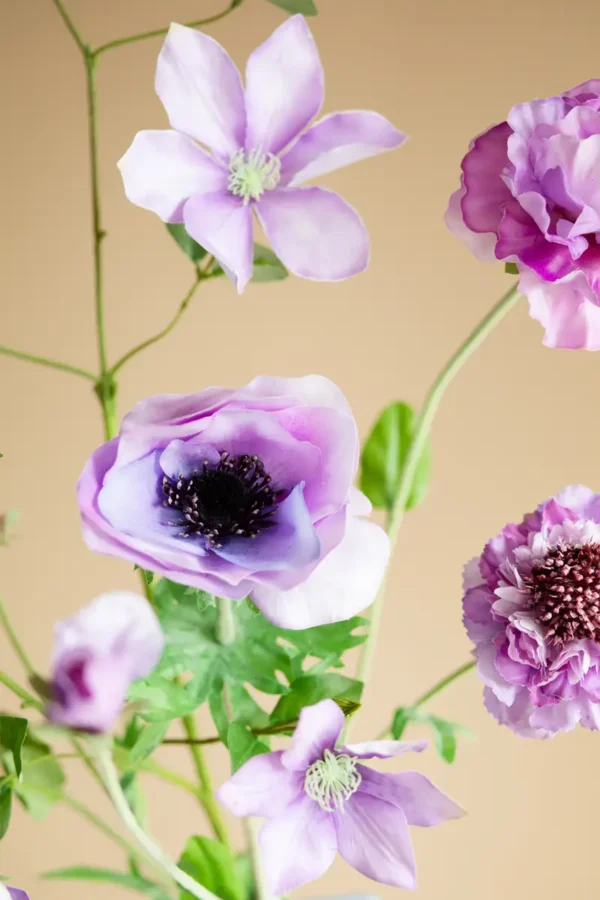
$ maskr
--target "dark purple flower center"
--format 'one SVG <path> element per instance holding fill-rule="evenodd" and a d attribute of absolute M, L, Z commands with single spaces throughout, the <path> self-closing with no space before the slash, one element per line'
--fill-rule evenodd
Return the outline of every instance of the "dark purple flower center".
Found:
<path fill-rule="evenodd" d="M 545 558 L 536 563 L 527 582 L 531 592 L 531 602 L 536 621 L 546 628 L 546 638 L 550 643 L 561 645 L 572 640 L 589 639 L 600 642 L 600 544 L 587 543 L 579 545 L 560 543 L 550 548 Z"/>
<path fill-rule="evenodd" d="M 264 530 L 274 525 L 272 518 L 276 509 L 277 494 L 271 486 L 271 476 L 265 472 L 264 465 L 258 456 L 242 455 L 236 458 L 222 450 L 219 462 L 215 465 L 206 461 L 187 478 L 180 474 L 176 480 L 165 476 L 162 483 L 162 490 L 165 496 L 164 505 L 181 513 L 180 519 L 169 524 L 183 529 L 178 534 L 182 537 L 202 536 L 210 546 L 220 547 L 226 539 L 233 537 L 254 538 Z"/>

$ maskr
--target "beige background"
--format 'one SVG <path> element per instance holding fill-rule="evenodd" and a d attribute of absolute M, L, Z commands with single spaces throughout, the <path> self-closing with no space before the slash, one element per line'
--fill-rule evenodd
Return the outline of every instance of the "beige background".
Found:
<path fill-rule="evenodd" d="M 340 285 L 320 285 L 290 278 L 285 284 L 251 286 L 241 299 L 225 281 L 205 286 L 176 334 L 123 371 L 120 407 L 122 413 L 145 394 L 196 391 L 209 384 L 241 385 L 258 372 L 283 374 L 324 373 L 343 387 L 365 435 L 380 406 L 398 397 L 419 403 L 436 370 L 509 283 L 502 270 L 480 266 L 446 231 L 441 219 L 468 140 L 519 101 L 560 91 L 597 74 L 598 11 L 589 0 L 485 3 L 480 0 L 320 0 L 321 15 L 312 22 L 327 75 L 326 109 L 377 108 L 413 137 L 402 150 L 327 176 L 326 182 L 360 209 L 372 237 L 373 255 L 369 273 Z M 369 739 L 385 724 L 393 706 L 411 699 L 468 656 L 460 618 L 460 568 L 504 522 L 521 514 L 569 481 L 599 487 L 597 404 L 600 358 L 595 354 L 549 351 L 522 303 L 453 384 L 434 427 L 434 476 L 427 505 L 407 518 L 393 572 L 373 679 L 355 735 Z M 0 0 L 2 240 L 0 278 L 2 293 L 0 342 L 93 368 L 95 362 L 83 73 L 80 61 L 49 0 Z M 480 686 L 472 674 L 434 703 L 431 709 L 465 723 L 478 737 L 462 743 L 455 766 L 445 766 L 430 751 L 417 764 L 466 807 L 468 819 L 415 835 L 421 900 L 597 897 L 598 736 L 582 731 L 544 743 L 525 742 L 498 728 L 482 707 Z M 0 590 L 41 672 L 47 665 L 52 624 L 105 588 L 135 586 L 129 565 L 90 554 L 81 542 L 74 488 L 82 463 L 101 438 L 99 412 L 86 382 L 0 357 L 0 508 L 19 508 L 23 518 L 11 550 L 1 551 Z M 159 40 L 113 51 L 102 59 L 100 72 L 101 162 L 106 241 L 107 316 L 111 359 L 164 325 L 188 287 L 192 272 L 157 218 L 126 203 L 115 164 L 138 129 L 166 127 L 166 119 L 152 87 Z M 18 810 L 0 855 L 0 870 L 31 891 L 32 900 L 134 896 L 112 888 L 37 883 L 35 872 L 67 864 L 121 865 L 118 850 L 65 809 L 58 809 L 44 824 L 32 823 Z M 192 0 L 70 0 L 71 13 L 91 43 L 216 12 L 218 3 Z M 284 17 L 264 0 L 249 0 L 240 11 L 210 29 L 240 64 Z M 187 835 L 206 826 L 190 798 L 149 779 L 153 828 L 174 855 Z M 328 876 L 299 893 L 306 896 L 378 889 L 338 860 Z M 77 763 L 68 763 L 76 795 L 115 819 Z M 189 768 L 185 752 L 169 748 L 161 757 L 185 773 Z M 12 653 L 2 641 L 0 666 L 22 677 Z M 224 759 L 213 753 L 217 781 L 226 775 Z M 15 708 L 3 693 L 1 706 Z"/>

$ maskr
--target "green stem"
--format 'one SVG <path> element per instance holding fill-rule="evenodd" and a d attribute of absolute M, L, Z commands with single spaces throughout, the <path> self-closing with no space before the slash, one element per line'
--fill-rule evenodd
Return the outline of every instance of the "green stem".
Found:
<path fill-rule="evenodd" d="M 111 49 L 155 37 L 163 36 L 167 34 L 169 29 L 166 27 L 133 35 L 108 42 L 98 47 L 93 53 L 97 56 Z M 242 5 L 245 0 L 232 0 L 226 9 L 210 17 L 203 19 L 187 23 L 187 27 L 192 28 L 201 27 L 218 21 L 226 16 L 236 8 Z"/>
<path fill-rule="evenodd" d="M 140 766 L 141 770 L 154 775 L 162 780 L 180 788 L 198 799 L 200 793 L 198 787 L 191 781 L 165 767 L 153 760 L 147 760 Z"/>
<path fill-rule="evenodd" d="M 96 380 L 96 375 L 86 370 L 58 361 L 39 356 L 0 345 L 0 354 L 6 355 L 14 358 L 72 374 L 94 381 Z"/>
<path fill-rule="evenodd" d="M 23 701 L 24 705 L 30 707 L 34 708 L 41 712 L 43 709 L 43 704 L 27 691 L 18 684 L 9 676 L 0 670 L 0 682 Z"/>
<path fill-rule="evenodd" d="M 0 625 L 3 629 L 10 644 L 29 676 L 35 675 L 35 671 L 30 659 L 12 626 L 6 609 L 2 600 L 0 600 Z"/>
<path fill-rule="evenodd" d="M 141 828 L 127 801 L 120 784 L 118 773 L 115 767 L 109 749 L 104 749 L 99 752 L 98 761 L 103 777 L 107 791 L 114 805 L 124 824 L 142 848 L 150 861 L 169 876 L 186 891 L 199 900 L 219 900 L 214 894 L 176 866 L 167 856 L 160 846 Z"/>
<path fill-rule="evenodd" d="M 225 845 L 230 846 L 227 830 L 221 815 L 220 809 L 214 795 L 214 790 L 210 773 L 202 748 L 198 741 L 198 735 L 195 720 L 191 714 L 182 719 L 183 726 L 190 744 L 190 750 L 195 770 L 200 786 L 200 790 L 197 794 L 209 820 L 215 837 Z"/>
<path fill-rule="evenodd" d="M 82 53 L 85 56 L 88 51 L 88 49 L 65 8 L 61 0 L 53 0 L 54 5 L 75 42 Z"/>

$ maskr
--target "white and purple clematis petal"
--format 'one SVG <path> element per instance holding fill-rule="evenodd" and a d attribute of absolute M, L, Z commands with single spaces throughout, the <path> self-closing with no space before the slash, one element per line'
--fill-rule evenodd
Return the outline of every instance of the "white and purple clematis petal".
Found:
<path fill-rule="evenodd" d="M 399 147 L 406 137 L 382 116 L 368 111 L 334 113 L 305 130 L 323 106 L 324 76 L 317 49 L 304 17 L 297 15 L 288 19 L 248 58 L 245 93 L 239 74 L 228 55 L 213 39 L 188 27 L 172 24 L 159 58 L 155 86 L 169 117 L 173 132 L 141 132 L 119 163 L 127 196 L 133 203 L 157 213 L 165 222 L 183 222 L 189 234 L 216 258 L 241 294 L 252 274 L 252 211 L 253 207 L 276 252 L 291 271 L 301 277 L 329 281 L 342 280 L 365 270 L 369 259 L 369 241 L 364 225 L 355 210 L 336 195 L 318 188 L 296 189 L 296 185 L 345 165 Z"/>
<path fill-rule="evenodd" d="M 393 775 L 376 772 L 360 764 L 361 755 L 382 758 L 413 749 L 422 750 L 424 745 L 390 741 L 363 743 L 336 748 L 344 723 L 344 716 L 334 700 L 325 700 L 303 709 L 289 749 L 254 757 L 243 766 L 218 790 L 217 797 L 235 816 L 258 815 L 267 819 L 260 833 L 260 842 L 270 890 L 276 895 L 288 892 L 322 875 L 330 867 L 337 851 L 354 868 L 376 881 L 404 888 L 413 888 L 415 883 L 415 866 L 408 825 L 429 826 L 461 816 L 463 811 L 427 779 L 415 772 Z"/>
<path fill-rule="evenodd" d="M 160 625 L 153 611 L 145 599 L 135 594 L 126 592 L 113 592 L 102 595 L 82 609 L 73 618 L 56 624 L 50 686 L 53 697 L 46 710 L 48 718 L 53 722 L 77 729 L 92 732 L 103 732 L 111 728 L 122 710 L 128 688 L 133 681 L 148 675 L 156 665 L 162 652 L 164 640 Z"/>

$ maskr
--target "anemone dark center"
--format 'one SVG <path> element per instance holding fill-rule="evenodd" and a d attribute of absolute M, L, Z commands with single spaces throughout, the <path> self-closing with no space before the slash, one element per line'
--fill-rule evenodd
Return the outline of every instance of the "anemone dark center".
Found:
<path fill-rule="evenodd" d="M 562 543 L 550 548 L 545 558 L 534 565 L 528 583 L 531 593 L 531 602 L 536 621 L 546 628 L 546 640 L 559 645 L 572 640 L 591 639 L 600 643 L 600 544 L 587 543 L 579 545 Z"/>
<path fill-rule="evenodd" d="M 259 457 L 246 455 L 234 457 L 223 451 L 217 464 L 212 464 L 206 461 L 187 478 L 180 474 L 176 480 L 165 476 L 162 483 L 162 490 L 165 496 L 164 506 L 181 513 L 179 520 L 168 523 L 181 529 L 178 535 L 185 537 L 202 536 L 210 546 L 220 547 L 227 538 L 236 537 L 254 538 L 264 530 L 274 525 L 273 517 L 276 507 L 276 494 L 271 485 L 271 479 Z"/>

